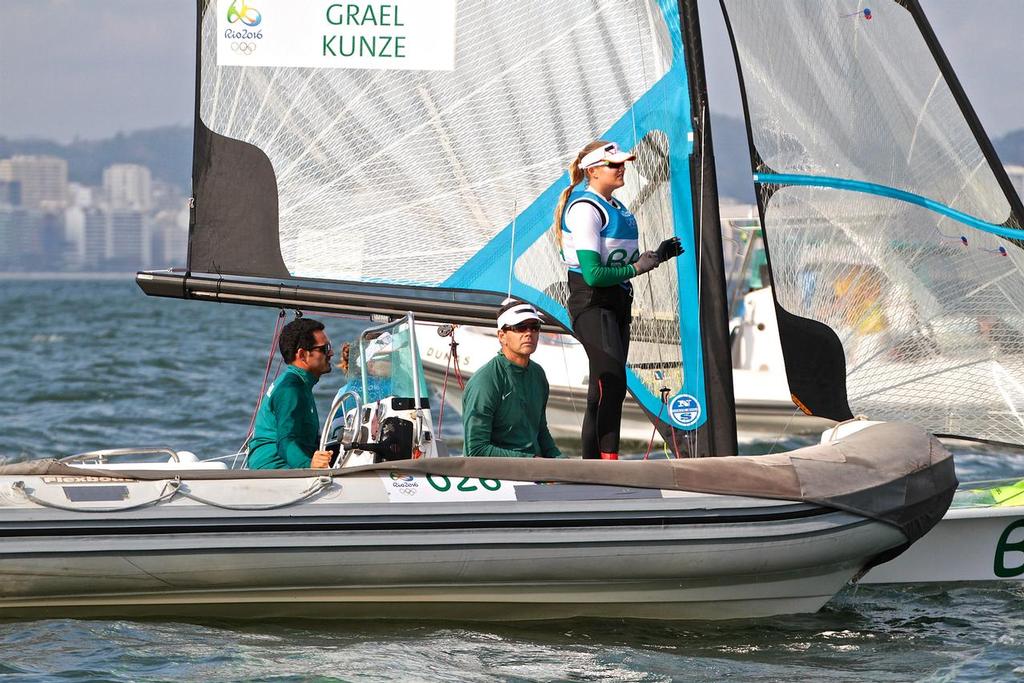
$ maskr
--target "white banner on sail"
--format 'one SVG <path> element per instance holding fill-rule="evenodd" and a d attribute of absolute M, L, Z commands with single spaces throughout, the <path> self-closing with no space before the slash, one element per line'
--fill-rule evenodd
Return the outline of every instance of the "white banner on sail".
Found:
<path fill-rule="evenodd" d="M 392 0 L 386 3 L 353 3 L 322 0 L 217 0 L 218 66 L 298 67 L 394 70 L 454 70 L 456 0 Z"/>

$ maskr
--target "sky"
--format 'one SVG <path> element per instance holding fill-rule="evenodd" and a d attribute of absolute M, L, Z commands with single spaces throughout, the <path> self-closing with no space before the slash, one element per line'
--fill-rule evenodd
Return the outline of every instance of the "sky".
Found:
<path fill-rule="evenodd" d="M 194 90 L 195 0 L 0 0 L 0 136 L 17 139 L 46 138 L 66 142 L 75 138 L 98 139 L 118 133 L 172 124 L 192 125 Z M 982 122 L 992 138 L 1024 126 L 1024 56 L 1020 47 L 1024 26 L 1024 0 L 920 0 Z M 709 88 L 713 110 L 736 116 L 741 114 L 733 61 L 716 0 L 700 0 Z"/>

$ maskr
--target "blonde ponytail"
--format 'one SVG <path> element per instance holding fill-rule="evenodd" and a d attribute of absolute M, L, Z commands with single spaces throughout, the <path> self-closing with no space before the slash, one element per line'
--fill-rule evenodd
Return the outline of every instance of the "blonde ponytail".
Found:
<path fill-rule="evenodd" d="M 563 213 L 569 197 L 575 187 L 585 179 L 585 171 L 579 167 L 582 158 L 592 151 L 610 143 L 603 140 L 596 140 L 585 146 L 571 163 L 569 167 L 569 186 L 562 191 L 555 209 L 553 227 L 555 234 L 555 240 L 560 252 L 562 250 L 563 238 Z"/>

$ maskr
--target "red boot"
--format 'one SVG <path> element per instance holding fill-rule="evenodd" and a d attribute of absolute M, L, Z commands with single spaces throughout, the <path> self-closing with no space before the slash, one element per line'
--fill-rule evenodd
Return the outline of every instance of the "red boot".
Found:
<path fill-rule="evenodd" d="M 601 452 L 600 456 L 602 460 L 618 460 L 618 453 Z"/>

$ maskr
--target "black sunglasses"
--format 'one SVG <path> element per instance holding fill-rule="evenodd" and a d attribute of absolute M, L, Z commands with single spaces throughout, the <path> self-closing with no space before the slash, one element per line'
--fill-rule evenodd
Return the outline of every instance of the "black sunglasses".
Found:
<path fill-rule="evenodd" d="M 616 170 L 624 168 L 626 162 L 605 162 L 605 164 L 609 169 Z"/>
<path fill-rule="evenodd" d="M 517 333 L 538 332 L 541 327 L 540 323 L 534 322 L 526 322 L 513 325 L 506 325 L 503 329 L 507 331 L 513 331 Z"/>
<path fill-rule="evenodd" d="M 314 346 L 307 350 L 310 352 L 321 351 L 325 355 L 329 355 L 333 349 L 332 345 L 328 342 L 329 343 Z"/>

